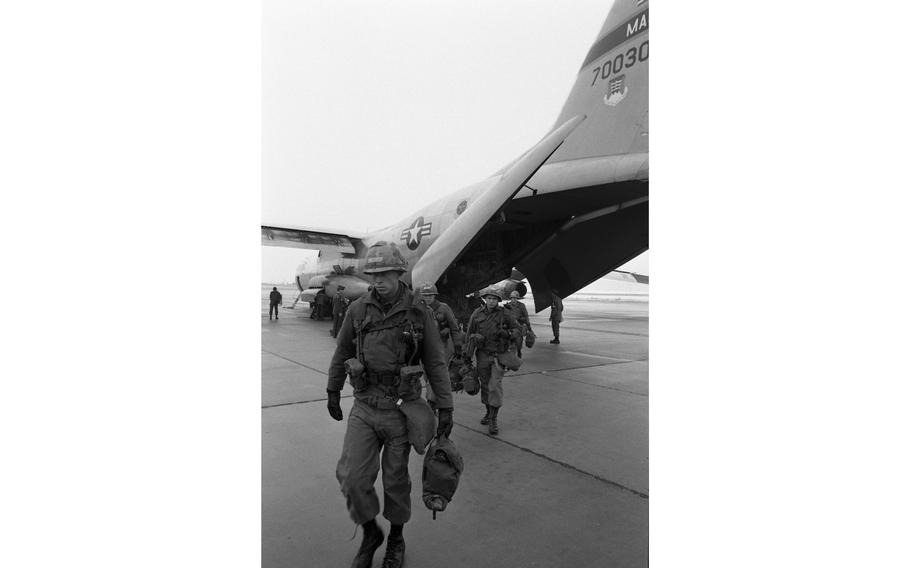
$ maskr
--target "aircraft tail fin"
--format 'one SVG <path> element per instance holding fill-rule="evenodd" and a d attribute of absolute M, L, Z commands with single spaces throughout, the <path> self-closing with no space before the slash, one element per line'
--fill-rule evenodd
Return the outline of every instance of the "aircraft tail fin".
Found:
<path fill-rule="evenodd" d="M 583 61 L 575 82 L 555 124 L 561 124 L 573 116 L 584 115 L 588 117 L 584 124 L 576 130 L 551 159 L 550 163 L 586 158 L 593 158 L 613 155 L 648 152 L 648 97 L 649 21 L 648 2 L 640 0 L 616 0 L 599 34 Z"/>

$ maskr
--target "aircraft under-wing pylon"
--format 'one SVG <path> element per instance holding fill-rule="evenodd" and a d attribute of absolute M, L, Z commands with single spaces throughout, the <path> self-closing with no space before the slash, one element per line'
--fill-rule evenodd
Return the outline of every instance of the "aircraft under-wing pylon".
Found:
<path fill-rule="evenodd" d="M 262 245 L 319 249 L 319 261 L 315 272 L 297 274 L 297 285 L 302 291 L 324 289 L 332 296 L 343 283 L 345 296 L 355 298 L 367 292 L 370 278 L 362 272 L 367 248 L 380 240 L 397 243 L 410 268 L 402 278 L 408 284 L 436 283 L 442 298 L 461 314 L 469 308 L 466 296 L 487 285 L 510 279 L 514 267 L 527 278 L 533 291 L 535 312 L 549 307 L 554 289 L 565 298 L 648 249 L 648 1 L 616 0 L 581 66 L 574 85 L 552 129 L 532 148 L 490 177 L 438 199 L 396 223 L 366 235 L 336 230 L 262 224 Z"/>

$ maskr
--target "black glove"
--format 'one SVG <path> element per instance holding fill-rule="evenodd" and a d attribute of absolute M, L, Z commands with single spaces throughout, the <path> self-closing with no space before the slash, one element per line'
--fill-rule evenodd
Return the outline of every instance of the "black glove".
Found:
<path fill-rule="evenodd" d="M 437 437 L 443 437 L 441 436 L 449 437 L 453 427 L 453 409 L 449 408 L 450 409 L 439 409 L 439 419 L 436 433 Z"/>
<path fill-rule="evenodd" d="M 343 418 L 343 413 L 340 404 L 340 399 L 341 393 L 338 391 L 327 390 L 328 398 L 327 406 L 330 416 L 337 421 L 341 421 Z"/>

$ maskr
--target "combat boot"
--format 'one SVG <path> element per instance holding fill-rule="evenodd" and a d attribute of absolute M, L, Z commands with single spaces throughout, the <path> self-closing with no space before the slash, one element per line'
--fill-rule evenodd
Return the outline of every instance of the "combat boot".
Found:
<path fill-rule="evenodd" d="M 486 413 L 482 419 L 481 418 L 480 422 L 482 425 L 486 425 L 490 424 L 491 417 L 492 413 L 491 406 L 485 404 L 486 408 Z"/>
<path fill-rule="evenodd" d="M 489 422 L 489 426 L 488 430 L 490 435 L 497 435 L 499 432 L 497 420 L 498 412 L 498 408 L 492 408 L 491 416 Z"/>
<path fill-rule="evenodd" d="M 373 556 L 375 551 L 382 543 L 384 539 L 384 535 L 381 529 L 374 522 L 368 525 L 364 525 L 363 539 L 359 550 L 352 563 L 351 568 L 371 568 L 373 563 Z"/>
<path fill-rule="evenodd" d="M 381 568 L 400 568 L 403 566 L 403 562 L 405 550 L 405 544 L 403 536 L 394 537 L 390 536 L 388 540 L 384 559 Z"/>

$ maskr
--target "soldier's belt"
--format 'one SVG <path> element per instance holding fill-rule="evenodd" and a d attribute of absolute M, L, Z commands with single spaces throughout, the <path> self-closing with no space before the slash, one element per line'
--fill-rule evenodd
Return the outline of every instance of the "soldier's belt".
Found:
<path fill-rule="evenodd" d="M 400 377 L 399 373 L 367 373 L 367 379 L 369 383 L 385 386 L 394 386 L 400 383 Z"/>
<path fill-rule="evenodd" d="M 388 394 L 385 396 L 369 395 L 359 399 L 366 404 L 374 408 L 382 410 L 398 409 L 398 398 L 397 393 L 393 397 Z"/>

